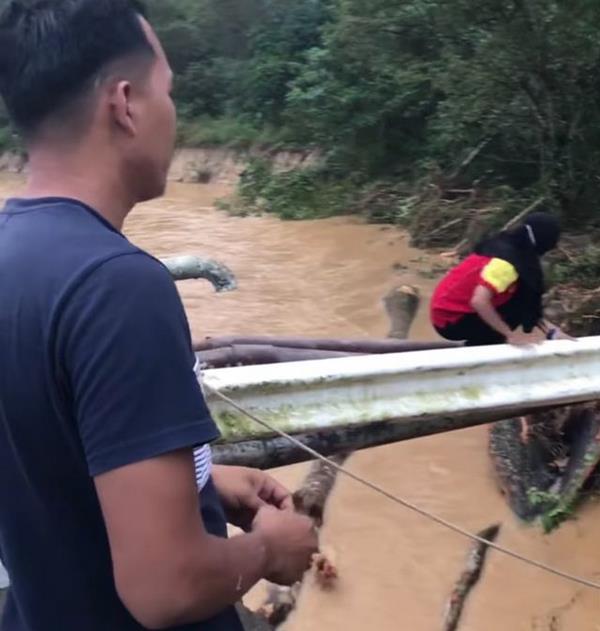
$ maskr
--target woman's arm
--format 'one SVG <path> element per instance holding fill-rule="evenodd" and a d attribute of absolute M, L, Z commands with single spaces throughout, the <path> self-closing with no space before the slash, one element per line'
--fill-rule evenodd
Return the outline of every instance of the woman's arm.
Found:
<path fill-rule="evenodd" d="M 507 342 L 514 345 L 524 345 L 536 342 L 535 338 L 520 331 L 512 331 L 495 308 L 493 304 L 493 293 L 487 286 L 479 285 L 475 291 L 471 302 L 471 306 L 484 322 L 501 335 L 505 337 Z"/>
<path fill-rule="evenodd" d="M 562 331 L 562 329 L 551 322 L 547 320 L 544 320 L 537 326 L 544 334 L 547 340 L 563 340 L 576 341 L 577 338 L 573 337 L 566 333 Z"/>

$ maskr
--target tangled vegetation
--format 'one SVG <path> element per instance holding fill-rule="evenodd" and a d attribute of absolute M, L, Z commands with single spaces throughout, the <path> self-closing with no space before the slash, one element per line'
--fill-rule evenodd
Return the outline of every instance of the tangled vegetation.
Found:
<path fill-rule="evenodd" d="M 595 208 L 600 195 L 600 4 L 595 0 L 405 0 L 180 0 L 146 0 L 152 20 L 165 46 L 176 75 L 175 96 L 180 114 L 180 145 L 226 145 L 243 149 L 251 147 L 318 149 L 323 163 L 306 171 L 284 174 L 251 165 L 242 183 L 241 197 L 247 204 L 288 217 L 322 216 L 340 212 L 362 212 L 371 219 L 408 225 L 419 246 L 453 246 L 466 233 L 496 228 L 539 198 L 562 215 L 569 229 L 584 231 L 597 227 L 600 217 Z M 0 110 L 0 150 L 15 143 Z M 595 266 L 587 259 L 575 265 L 585 274 Z"/>
<path fill-rule="evenodd" d="M 406 2 L 347 0 L 152 0 L 148 3 L 177 75 L 176 96 L 181 116 L 180 141 L 185 144 L 226 144 L 243 148 L 251 146 L 318 148 L 324 158 L 321 167 L 283 175 L 251 164 L 239 191 L 248 205 L 290 218 L 327 215 L 339 212 L 362 212 L 373 220 L 400 223 L 409 227 L 418 245 L 443 247 L 455 244 L 466 231 L 494 229 L 537 199 L 561 213 L 570 229 L 595 226 L 598 220 L 600 149 L 598 124 L 600 97 L 600 5 L 592 0 L 576 0 L 568 6 L 556 0 L 450 0 L 410 0 Z"/>

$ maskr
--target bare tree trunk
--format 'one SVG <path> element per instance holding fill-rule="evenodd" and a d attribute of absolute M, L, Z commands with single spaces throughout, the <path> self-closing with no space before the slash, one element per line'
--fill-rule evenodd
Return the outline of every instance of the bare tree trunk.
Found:
<path fill-rule="evenodd" d="M 410 286 L 404 286 L 391 290 L 384 299 L 385 307 L 391 323 L 391 327 L 388 337 L 400 340 L 404 340 L 408 337 L 410 329 L 417 314 L 420 302 L 420 295 L 417 288 Z"/>

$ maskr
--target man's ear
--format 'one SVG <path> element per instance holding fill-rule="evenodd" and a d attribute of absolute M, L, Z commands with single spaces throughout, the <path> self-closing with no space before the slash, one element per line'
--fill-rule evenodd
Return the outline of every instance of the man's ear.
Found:
<path fill-rule="evenodd" d="M 137 133 L 137 126 L 133 112 L 132 101 L 131 103 L 132 87 L 129 81 L 120 81 L 113 86 L 110 101 L 111 111 L 115 124 L 123 131 L 130 136 L 135 136 Z"/>

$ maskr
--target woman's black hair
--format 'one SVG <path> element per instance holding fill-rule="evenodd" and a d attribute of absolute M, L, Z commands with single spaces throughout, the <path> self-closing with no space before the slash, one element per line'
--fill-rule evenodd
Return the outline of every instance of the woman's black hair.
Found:
<path fill-rule="evenodd" d="M 514 266 L 519 276 L 519 282 L 517 292 L 511 300 L 512 306 L 508 324 L 515 328 L 522 325 L 528 333 L 543 320 L 543 297 L 546 288 L 541 260 L 541 256 L 557 247 L 561 233 L 560 224 L 557 218 L 547 212 L 536 212 L 529 215 L 519 227 L 509 231 L 502 232 L 480 243 L 475 249 L 476 254 L 505 260 Z"/>

